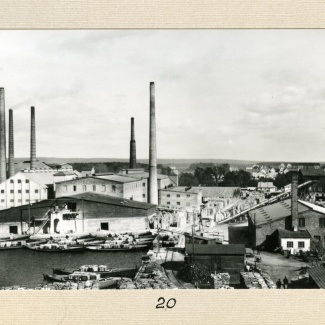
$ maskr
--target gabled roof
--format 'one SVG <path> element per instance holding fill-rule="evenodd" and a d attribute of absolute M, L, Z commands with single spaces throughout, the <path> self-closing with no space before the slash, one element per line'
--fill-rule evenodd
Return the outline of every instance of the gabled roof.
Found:
<path fill-rule="evenodd" d="M 274 182 L 258 182 L 258 187 L 271 188 L 275 187 L 273 183 Z"/>
<path fill-rule="evenodd" d="M 199 194 L 201 191 L 201 189 L 197 187 L 193 187 L 186 190 L 189 187 L 181 186 L 175 186 L 177 187 L 172 187 L 165 189 L 161 189 L 161 191 L 170 192 L 184 193 Z"/>
<path fill-rule="evenodd" d="M 120 198 L 101 194 L 96 194 L 92 192 L 86 192 L 84 193 L 78 194 L 70 196 L 57 198 L 57 200 L 70 198 L 74 199 L 94 202 L 112 205 L 116 205 L 131 208 L 142 209 L 147 210 L 156 207 L 156 205 L 138 201 L 130 200 L 128 200 L 124 198 Z"/>
<path fill-rule="evenodd" d="M 235 192 L 235 191 L 239 191 L 241 190 L 240 187 L 193 187 L 193 188 L 202 190 L 202 196 L 204 197 L 215 198 L 219 197 L 226 198 L 230 198 L 234 196 Z"/>
<path fill-rule="evenodd" d="M 118 183 L 126 183 L 138 181 L 140 180 L 138 178 L 134 178 L 129 176 L 119 175 L 111 174 L 113 175 L 98 176 L 94 176 L 94 178 L 103 179 L 108 181 L 112 181 Z"/>
<path fill-rule="evenodd" d="M 287 217 L 291 215 L 291 199 L 288 199 L 256 209 L 250 211 L 249 213 L 250 217 L 253 222 L 255 221 L 256 226 L 272 222 Z M 299 199 L 298 204 L 298 213 L 310 210 L 312 209 L 301 202 Z"/>
<path fill-rule="evenodd" d="M 46 185 L 50 185 L 54 184 L 54 180 L 53 173 L 47 172 L 25 172 L 27 173 L 22 173 L 26 178 L 39 184 Z"/>
<path fill-rule="evenodd" d="M 306 231 L 291 231 L 282 229 L 278 229 L 278 234 L 280 238 L 311 238 L 311 235 Z"/>
<path fill-rule="evenodd" d="M 307 271 L 309 275 L 314 281 L 320 289 L 325 289 L 325 267 L 323 266 L 316 266 L 318 267 L 313 267 L 308 269 L 308 271 Z"/>
<path fill-rule="evenodd" d="M 301 172 L 303 176 L 310 176 L 325 177 L 325 171 L 322 169 L 301 169 Z"/>
<path fill-rule="evenodd" d="M 243 244 L 236 244 L 222 245 L 214 244 L 210 245 L 204 244 L 194 244 L 194 251 L 195 255 L 244 255 L 245 253 L 245 245 Z M 193 246 L 193 244 L 186 245 L 186 253 L 189 254 L 193 254 Z"/>

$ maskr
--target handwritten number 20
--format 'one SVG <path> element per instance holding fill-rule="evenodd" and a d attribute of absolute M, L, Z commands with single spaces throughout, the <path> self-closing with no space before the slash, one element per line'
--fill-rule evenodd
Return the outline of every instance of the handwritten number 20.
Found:
<path fill-rule="evenodd" d="M 176 299 L 172 298 L 167 301 L 166 307 L 171 309 L 172 308 L 176 305 Z M 160 303 L 156 305 L 157 310 L 159 308 L 164 308 L 165 298 L 161 297 L 158 299 L 158 303 L 159 301 Z M 160 302 L 161 301 L 163 302 Z"/>

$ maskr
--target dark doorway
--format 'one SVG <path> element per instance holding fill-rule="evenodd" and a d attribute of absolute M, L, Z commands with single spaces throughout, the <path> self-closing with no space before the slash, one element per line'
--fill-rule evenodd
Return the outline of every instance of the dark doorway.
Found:
<path fill-rule="evenodd" d="M 75 202 L 71 202 L 67 203 L 67 205 L 68 209 L 72 211 L 76 211 L 77 207 L 77 203 Z"/>
<path fill-rule="evenodd" d="M 18 226 L 9 226 L 9 232 L 13 234 L 18 234 Z"/>
<path fill-rule="evenodd" d="M 101 223 L 101 230 L 109 230 L 109 223 L 108 222 L 105 222 Z"/>
<path fill-rule="evenodd" d="M 55 219 L 54 222 L 54 232 L 58 233 L 59 232 L 58 229 L 59 219 Z"/>

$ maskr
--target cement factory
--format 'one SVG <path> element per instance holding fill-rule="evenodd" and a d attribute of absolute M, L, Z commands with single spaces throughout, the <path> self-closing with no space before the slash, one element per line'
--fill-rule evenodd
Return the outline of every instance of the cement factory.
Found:
<path fill-rule="evenodd" d="M 102 265 L 83 266 L 70 272 L 66 269 L 53 269 L 53 274 L 44 274 L 44 282 L 37 289 L 106 289 L 110 288 L 127 289 L 198 289 L 204 288 L 225 289 L 258 289 L 293 288 L 320 288 L 324 285 L 318 278 L 319 272 L 324 274 L 322 245 L 325 240 L 325 208 L 311 200 L 301 200 L 298 192 L 306 189 L 310 192 L 320 181 L 311 177 L 298 185 L 299 168 L 287 166 L 292 176 L 291 184 L 282 191 L 275 191 L 273 184 L 259 184 L 258 188 L 250 188 L 207 186 L 179 186 L 178 174 L 173 172 L 166 175 L 158 172 L 157 159 L 155 84 L 150 81 L 149 90 L 149 169 L 137 168 L 135 119 L 131 116 L 131 127 L 129 167 L 116 173 L 98 173 L 95 169 L 78 171 L 69 163 L 55 164 L 38 161 L 36 153 L 36 108 L 31 106 L 30 135 L 30 160 L 24 162 L 20 171 L 15 170 L 14 145 L 14 121 L 13 110 L 9 108 L 9 119 L 8 164 L 6 152 L 6 117 L 4 88 L 0 88 L 0 250 L 10 251 L 12 258 L 19 247 L 34 251 L 33 258 L 37 259 L 38 253 L 73 252 L 96 254 L 100 252 L 127 254 L 142 251 L 148 253 L 131 268 L 121 268 L 122 258 L 115 261 L 119 269 L 112 270 Z M 296 274 L 297 266 L 305 263 L 301 273 Z M 85 264 L 89 255 L 83 254 Z M 279 265 L 275 270 L 273 265 Z"/>

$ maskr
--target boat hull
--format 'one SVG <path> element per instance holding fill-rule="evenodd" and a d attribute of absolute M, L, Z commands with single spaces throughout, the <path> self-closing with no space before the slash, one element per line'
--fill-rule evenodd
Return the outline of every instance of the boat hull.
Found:
<path fill-rule="evenodd" d="M 96 246 L 86 247 L 85 248 L 85 249 L 94 251 L 99 252 L 105 252 L 103 251 L 110 252 L 129 252 L 143 250 L 148 249 L 148 245 L 137 245 L 139 246 L 134 246 L 130 248 L 104 248 Z"/>
<path fill-rule="evenodd" d="M 32 247 L 24 246 L 27 248 L 34 251 L 41 252 L 59 253 L 67 253 L 67 252 L 71 253 L 80 252 L 84 251 L 84 247 L 70 247 L 66 249 L 60 249 L 62 248 L 56 249 L 49 249 L 47 248 L 41 249 L 38 247 Z"/>
<path fill-rule="evenodd" d="M 116 269 L 104 271 L 86 271 L 88 272 L 97 273 L 95 274 L 100 274 L 101 278 L 112 277 L 123 277 L 132 278 L 136 275 L 137 271 L 137 268 L 119 268 L 121 269 Z M 53 269 L 53 274 L 62 275 L 68 275 L 76 271 L 81 271 L 78 269 Z"/>

